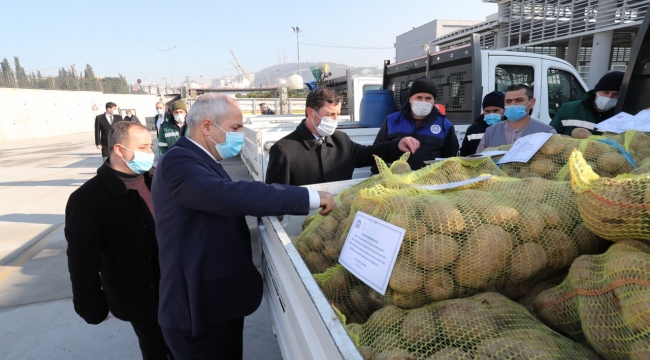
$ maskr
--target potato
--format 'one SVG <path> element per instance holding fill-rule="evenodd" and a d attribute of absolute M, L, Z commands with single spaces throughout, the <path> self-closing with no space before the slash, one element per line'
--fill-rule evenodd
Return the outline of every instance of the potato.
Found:
<path fill-rule="evenodd" d="M 619 297 L 621 304 L 621 316 L 624 324 L 633 331 L 637 333 L 644 333 L 650 329 L 650 290 L 645 288 L 645 291 L 634 293 L 628 293 L 627 296 L 623 298 Z"/>
<path fill-rule="evenodd" d="M 542 234 L 539 241 L 543 248 L 545 253 L 549 270 L 564 270 L 568 268 L 577 256 L 577 250 L 571 238 L 561 231 L 554 229 L 547 229 Z"/>
<path fill-rule="evenodd" d="M 411 168 L 409 164 L 407 162 L 401 161 L 394 161 L 390 167 L 391 172 L 394 174 L 405 174 L 411 172 Z"/>
<path fill-rule="evenodd" d="M 393 268 L 389 281 L 389 286 L 397 292 L 408 293 L 414 292 L 420 290 L 424 284 L 424 273 L 415 263 L 411 262 L 409 258 L 398 258 Z"/>
<path fill-rule="evenodd" d="M 302 258 L 305 259 L 307 255 L 311 250 L 307 244 L 303 241 L 301 241 L 295 245 L 296 248 Z"/>
<path fill-rule="evenodd" d="M 321 234 L 331 234 L 333 235 L 336 231 L 339 225 L 339 220 L 332 216 L 327 216 L 323 218 L 323 220 L 319 226 L 319 231 L 320 229 Z"/>
<path fill-rule="evenodd" d="M 412 355 L 409 351 L 402 349 L 394 349 L 390 350 L 387 350 L 379 354 L 374 360 L 416 360 L 416 357 Z"/>
<path fill-rule="evenodd" d="M 368 300 L 368 287 L 364 285 L 357 285 L 350 290 L 349 298 L 350 302 L 350 308 L 355 312 L 366 314 L 369 314 L 371 311 L 371 304 Z"/>
<path fill-rule="evenodd" d="M 446 337 L 449 342 L 458 346 L 468 346 L 472 343 L 476 344 L 488 338 L 495 336 L 499 332 L 498 327 L 494 320 L 486 309 L 477 302 L 469 299 L 456 299 L 454 300 L 449 300 L 438 303 L 436 311 L 438 322 L 440 325 L 441 334 Z"/>
<path fill-rule="evenodd" d="M 602 155 L 596 160 L 597 168 L 604 172 L 611 173 L 615 173 L 619 171 L 627 162 L 625 158 L 619 153 L 607 153 Z"/>
<path fill-rule="evenodd" d="M 370 346 L 364 345 L 358 348 L 359 351 L 361 355 L 364 360 L 374 360 L 377 355 L 377 353 L 375 349 Z"/>
<path fill-rule="evenodd" d="M 564 149 L 565 143 L 560 135 L 553 135 L 545 142 L 539 150 L 539 154 L 550 155 L 554 155 L 559 154 Z"/>
<path fill-rule="evenodd" d="M 409 345 L 419 347 L 423 345 L 432 343 L 438 335 L 438 327 L 437 322 L 431 307 L 424 307 L 410 311 L 406 317 L 402 325 L 402 331 L 404 339 Z"/>
<path fill-rule="evenodd" d="M 550 159 L 537 159 L 531 161 L 530 166 L 530 171 L 536 173 L 543 175 L 541 176 L 550 175 L 557 172 L 556 167 Z"/>
<path fill-rule="evenodd" d="M 411 250 L 411 257 L 418 266 L 429 269 L 439 269 L 447 266 L 453 263 L 456 259 L 460 251 L 460 246 L 456 240 L 449 236 L 438 234 L 433 234 L 426 237 L 422 237 L 413 243 Z"/>
<path fill-rule="evenodd" d="M 610 146 L 598 141 L 589 141 L 587 146 L 584 152 L 584 156 L 586 160 L 592 159 L 596 159 L 602 155 L 610 151 Z M 568 155 L 567 158 L 568 160 Z"/>
<path fill-rule="evenodd" d="M 629 347 L 629 360 L 645 360 L 650 359 L 650 339 L 646 338 L 640 338 L 636 340 L 632 341 Z"/>
<path fill-rule="evenodd" d="M 489 284 L 493 283 L 503 270 L 509 258 L 514 243 L 509 233 L 497 226 L 491 225 L 483 225 L 478 227 L 468 235 L 467 241 L 462 245 L 460 254 L 453 268 L 454 276 L 455 280 L 458 285 L 479 289 L 483 289 L 487 288 Z"/>
<path fill-rule="evenodd" d="M 447 235 L 456 234 L 465 231 L 465 224 L 464 219 L 460 211 L 442 195 L 422 195 L 416 197 L 422 211 L 422 218 L 431 228 L 434 232 Z"/>
<path fill-rule="evenodd" d="M 316 216 L 317 215 L 313 215 L 306 218 L 302 225 L 302 230 L 304 231 L 314 219 Z"/>
<path fill-rule="evenodd" d="M 610 281 L 616 281 L 618 280 L 625 281 L 629 279 L 642 279 L 647 278 L 650 273 L 650 255 L 642 252 L 627 252 L 625 253 L 618 253 L 608 254 L 609 256 L 604 265 L 605 274 L 609 277 Z"/>
<path fill-rule="evenodd" d="M 305 256 L 304 260 L 311 273 L 314 274 L 323 273 L 329 266 L 329 262 L 320 254 L 316 252 L 312 251 Z"/>
<path fill-rule="evenodd" d="M 573 229 L 572 234 L 572 238 L 574 241 L 578 250 L 578 253 L 582 255 L 587 254 L 599 254 L 605 251 L 607 247 L 608 243 L 606 241 L 590 231 L 584 224 L 585 223 L 580 223 Z"/>
<path fill-rule="evenodd" d="M 568 227 L 569 224 L 564 223 L 559 210 L 556 209 L 550 205 L 546 204 L 535 204 L 535 210 L 541 215 L 545 222 L 546 226 L 554 228 L 563 227 L 561 226 Z"/>
<path fill-rule="evenodd" d="M 522 297 L 516 301 L 523 306 L 532 314 L 536 316 L 535 307 L 535 300 L 542 292 L 555 287 L 559 284 L 555 281 L 544 281 L 539 283 L 534 286 Z"/>
<path fill-rule="evenodd" d="M 451 347 L 447 347 L 435 353 L 431 356 L 425 360 L 473 360 L 473 357 L 468 353 L 459 348 Z"/>
<path fill-rule="evenodd" d="M 544 219 L 538 212 L 533 209 L 530 209 L 526 217 L 521 217 L 519 221 L 518 226 L 517 234 L 519 239 L 525 242 L 536 241 L 542 233 L 544 229 L 545 225 Z"/>
<path fill-rule="evenodd" d="M 491 194 L 485 191 L 473 189 L 465 189 L 465 190 L 454 192 L 456 193 L 450 193 L 450 197 L 457 205 L 463 209 L 473 209 L 477 207 L 483 207 L 493 203 L 494 200 Z"/>
<path fill-rule="evenodd" d="M 497 204 L 493 203 L 493 204 L 481 209 L 480 210 L 481 215 L 485 220 L 488 224 L 500 226 L 513 225 L 517 224 L 520 216 L 518 211 L 514 208 L 509 206 Z"/>
<path fill-rule="evenodd" d="M 630 142 L 629 148 L 633 150 L 638 150 L 650 148 L 650 139 L 646 133 L 642 132 L 636 132 L 633 138 Z"/>
<path fill-rule="evenodd" d="M 427 303 L 427 298 L 425 293 L 421 291 L 410 293 L 403 293 L 390 291 L 385 294 L 389 297 L 391 302 L 395 305 L 403 309 L 414 309 L 423 306 Z"/>
<path fill-rule="evenodd" d="M 451 173 L 447 175 L 448 178 L 450 183 L 454 182 L 458 182 L 468 180 L 471 178 L 468 175 L 463 172 L 461 173 Z"/>
<path fill-rule="evenodd" d="M 487 340 L 481 343 L 475 351 L 476 355 L 475 360 L 481 360 L 488 359 L 492 360 L 501 359 L 554 359 L 558 358 L 554 354 L 552 350 L 545 349 L 536 343 L 529 343 L 514 339 L 504 337 L 500 337 Z"/>
<path fill-rule="evenodd" d="M 375 348 L 379 352 L 396 349 L 403 347 L 405 344 L 400 332 L 396 329 L 379 329 L 381 330 L 374 330 L 379 332 L 377 336 L 372 343 L 373 348 Z"/>
<path fill-rule="evenodd" d="M 349 273 L 344 268 L 333 273 L 330 277 L 323 281 L 318 281 L 322 289 L 328 299 L 332 299 L 345 297 L 348 293 L 348 290 L 350 286 Z M 351 310 L 346 313 L 352 313 Z"/>
<path fill-rule="evenodd" d="M 448 299 L 454 294 L 454 281 L 452 276 L 445 271 L 438 270 L 436 271 L 428 271 L 425 276 L 425 283 L 424 287 L 426 295 L 430 301 L 436 301 Z"/>
<path fill-rule="evenodd" d="M 314 233 L 309 234 L 304 237 L 301 242 L 304 242 L 311 250 L 315 251 L 319 251 L 322 249 L 323 245 L 323 241 L 320 235 L 319 235 L 314 232 Z"/>
<path fill-rule="evenodd" d="M 524 243 L 515 247 L 510 257 L 510 264 L 507 270 L 507 278 L 509 282 L 520 283 L 532 279 L 540 270 L 544 269 L 547 262 L 546 256 L 543 248 L 541 245 L 534 243 Z"/>
<path fill-rule="evenodd" d="M 358 339 L 362 339 L 363 337 L 363 333 L 364 329 L 362 325 L 358 323 L 349 323 L 345 326 L 348 333 L 349 333 L 354 336 Z"/>
<path fill-rule="evenodd" d="M 327 258 L 333 261 L 338 261 L 338 259 L 340 255 L 341 249 L 340 245 L 338 245 L 338 242 L 330 241 L 326 241 L 325 244 L 321 253 Z"/>
<path fill-rule="evenodd" d="M 554 339 L 549 333 L 544 332 L 534 329 L 530 328 L 528 329 L 521 329 L 506 331 L 501 334 L 499 337 L 519 340 L 525 342 L 538 343 L 535 345 L 551 350 L 560 350 Z"/>
<path fill-rule="evenodd" d="M 400 329 L 406 315 L 406 312 L 398 307 L 393 305 L 387 305 L 382 308 L 374 312 L 369 318 L 364 327 L 370 329 L 382 329 L 382 331 L 394 331 L 399 328 Z"/>

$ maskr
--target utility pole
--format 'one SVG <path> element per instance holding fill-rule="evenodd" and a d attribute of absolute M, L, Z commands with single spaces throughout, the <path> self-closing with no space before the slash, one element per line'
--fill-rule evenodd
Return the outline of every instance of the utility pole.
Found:
<path fill-rule="evenodd" d="M 298 66 L 299 74 L 301 77 L 300 59 L 299 37 L 299 34 L 301 31 L 297 25 L 296 27 L 292 27 L 293 31 L 296 33 L 297 41 L 297 48 L 298 62 Z"/>
<path fill-rule="evenodd" d="M 163 51 L 167 53 L 168 62 L 170 73 L 171 80 L 172 84 L 172 90 L 173 92 L 174 84 L 173 76 L 172 72 L 171 65 L 169 57 L 169 51 L 177 47 L 175 46 L 172 47 L 168 49 L 157 49 L 155 50 L 162 51 Z"/>

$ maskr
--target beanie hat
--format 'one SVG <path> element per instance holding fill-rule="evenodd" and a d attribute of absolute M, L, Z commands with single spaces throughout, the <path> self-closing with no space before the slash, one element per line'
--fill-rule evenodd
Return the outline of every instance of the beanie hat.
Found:
<path fill-rule="evenodd" d="M 413 82 L 410 88 L 409 93 L 409 98 L 415 94 L 420 93 L 427 93 L 431 94 L 435 99 L 437 90 L 435 84 L 430 78 L 426 77 L 420 77 Z"/>
<path fill-rule="evenodd" d="M 172 104 L 171 109 L 172 112 L 179 109 L 183 110 L 187 113 L 188 112 L 187 108 L 185 104 L 182 100 L 177 100 Z"/>
<path fill-rule="evenodd" d="M 605 74 L 601 78 L 596 85 L 595 88 L 596 91 L 620 91 L 624 75 L 624 72 L 618 71 L 613 71 Z"/>
<path fill-rule="evenodd" d="M 505 97 L 504 93 L 503 93 L 499 91 L 494 91 L 488 94 L 483 98 L 482 107 L 484 109 L 489 106 L 495 106 L 500 108 L 505 109 L 505 106 L 504 101 Z"/>

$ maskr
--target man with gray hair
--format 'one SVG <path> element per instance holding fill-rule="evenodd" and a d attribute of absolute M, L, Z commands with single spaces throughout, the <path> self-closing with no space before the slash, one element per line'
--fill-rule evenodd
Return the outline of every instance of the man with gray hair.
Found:
<path fill-rule="evenodd" d="M 67 256 L 75 310 L 88 324 L 99 324 L 107 320 L 110 312 L 118 319 L 130 322 L 138 338 L 143 359 L 169 359 L 171 355 L 163 337 L 157 317 L 160 275 L 153 206 L 150 190 L 153 172 L 152 168 L 154 156 L 151 136 L 145 127 L 133 122 L 123 121 L 113 125 L 108 135 L 109 158 L 97 171 L 97 175 L 85 183 L 70 195 L 65 212 L 65 236 L 68 243 Z"/>
<path fill-rule="evenodd" d="M 232 180 L 219 161 L 238 156 L 243 144 L 243 117 L 239 106 L 227 96 L 216 94 L 204 94 L 196 99 L 187 116 L 188 134 L 177 141 L 159 160 L 152 187 L 152 196 L 157 219 L 156 230 L 160 252 L 161 276 L 159 320 L 167 343 L 176 359 L 242 359 L 244 317 L 254 312 L 261 302 L 263 289 L 262 279 L 252 260 L 251 238 L 244 215 L 260 217 L 274 215 L 305 214 L 322 206 L 321 214 L 326 215 L 336 206 L 331 194 L 295 186 Z"/>

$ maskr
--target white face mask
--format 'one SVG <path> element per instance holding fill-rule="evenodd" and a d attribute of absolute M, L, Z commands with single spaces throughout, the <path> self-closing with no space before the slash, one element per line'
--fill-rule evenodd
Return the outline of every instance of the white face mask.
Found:
<path fill-rule="evenodd" d="M 183 124 L 185 120 L 185 116 L 182 114 L 178 114 L 174 115 L 174 117 L 175 121 L 180 125 L 182 125 Z"/>
<path fill-rule="evenodd" d="M 617 103 L 617 99 L 610 98 L 603 96 L 602 96 L 597 93 L 596 92 L 596 96 L 595 103 L 599 110 L 605 111 L 609 110 L 615 107 Z"/>
<path fill-rule="evenodd" d="M 411 108 L 412 112 L 415 116 L 422 117 L 428 116 L 431 113 L 433 105 L 432 103 L 420 101 L 413 101 Z"/>
<path fill-rule="evenodd" d="M 312 123 L 321 137 L 331 136 L 335 131 L 338 125 L 338 121 L 327 117 L 320 117 L 314 111 L 314 115 L 320 119 L 321 123 L 316 127 L 312 118 Z"/>

